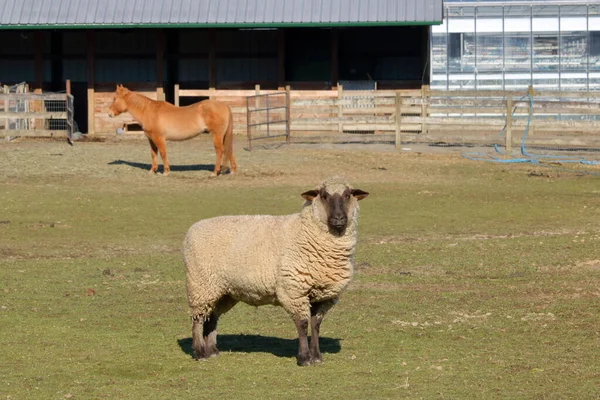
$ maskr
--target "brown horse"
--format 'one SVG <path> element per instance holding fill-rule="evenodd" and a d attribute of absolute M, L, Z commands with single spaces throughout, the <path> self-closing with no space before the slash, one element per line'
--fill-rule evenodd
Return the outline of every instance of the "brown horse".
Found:
<path fill-rule="evenodd" d="M 221 169 L 221 162 L 224 168 L 230 163 L 230 172 L 235 173 L 236 165 L 233 153 L 233 120 L 231 111 L 228 105 L 214 100 L 205 100 L 188 106 L 178 107 L 164 101 L 155 101 L 147 97 L 129 90 L 121 85 L 117 85 L 113 101 L 109 109 L 109 116 L 113 117 L 125 112 L 129 112 L 137 122 L 141 124 L 151 146 L 152 164 L 149 173 L 154 173 L 157 168 L 157 152 L 159 152 L 164 164 L 164 175 L 168 175 L 170 169 L 166 153 L 166 140 L 180 141 L 193 138 L 202 133 L 208 132 L 211 134 L 216 153 L 216 161 L 213 176 L 218 175 Z"/>

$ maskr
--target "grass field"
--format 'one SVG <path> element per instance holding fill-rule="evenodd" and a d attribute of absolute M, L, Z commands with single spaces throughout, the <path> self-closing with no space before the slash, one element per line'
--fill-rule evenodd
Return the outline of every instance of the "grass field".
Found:
<path fill-rule="evenodd" d="M 600 178 L 522 165 L 499 165 L 469 161 L 452 154 L 401 154 L 388 150 L 284 148 L 243 151 L 241 138 L 236 146 L 239 174 L 209 178 L 215 154 L 206 139 L 169 144 L 170 176 L 148 175 L 150 152 L 146 141 L 106 143 L 1 142 L 0 150 L 0 399 L 290 399 L 399 399 L 600 399 Z M 339 303 L 328 315 L 321 328 L 324 364 L 305 368 L 295 366 L 296 330 L 282 308 L 238 305 L 219 322 L 220 357 L 204 362 L 192 361 L 190 324 L 187 313 L 181 246 L 186 229 L 198 219 L 224 214 L 293 213 L 303 204 L 299 194 L 332 174 L 340 174 L 371 195 L 361 203 L 355 278 Z"/>

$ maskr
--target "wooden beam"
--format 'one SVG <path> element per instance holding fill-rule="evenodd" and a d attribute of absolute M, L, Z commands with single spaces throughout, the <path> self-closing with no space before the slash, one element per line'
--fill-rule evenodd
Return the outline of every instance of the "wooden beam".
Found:
<path fill-rule="evenodd" d="M 208 62 L 209 66 L 209 75 L 208 79 L 209 83 L 209 88 L 215 88 L 216 84 L 216 28 L 210 28 L 208 32 L 209 40 L 208 38 L 209 44 Z"/>
<path fill-rule="evenodd" d="M 35 82 L 35 86 L 34 90 L 41 90 L 43 83 L 43 62 L 44 40 L 44 31 L 36 31 L 34 35 L 34 41 L 35 51 L 34 60 Z"/>
<path fill-rule="evenodd" d="M 87 110 L 88 130 L 88 134 L 94 135 L 95 131 L 95 105 L 94 86 L 95 82 L 94 75 L 95 74 L 94 65 L 95 54 L 94 47 L 94 30 L 88 30 L 87 33 Z"/>
<path fill-rule="evenodd" d="M 339 32 L 337 28 L 333 28 L 330 33 L 331 37 L 330 43 L 331 59 L 331 81 L 332 87 L 337 87 L 339 79 Z"/>
<path fill-rule="evenodd" d="M 402 100 L 401 93 L 397 91 L 395 100 L 396 100 L 395 123 L 395 145 L 396 149 L 401 149 L 402 121 Z"/>
<path fill-rule="evenodd" d="M 286 78 L 285 75 L 285 30 L 286 29 L 282 28 L 278 30 L 278 73 L 277 75 L 278 87 L 280 90 L 284 87 Z"/>
<path fill-rule="evenodd" d="M 158 99 L 159 101 L 164 100 L 164 90 L 163 86 L 164 76 L 164 66 L 165 44 L 165 33 L 163 29 L 158 29 L 156 32 L 156 41 L 157 45 L 156 50 L 156 80 Z"/>

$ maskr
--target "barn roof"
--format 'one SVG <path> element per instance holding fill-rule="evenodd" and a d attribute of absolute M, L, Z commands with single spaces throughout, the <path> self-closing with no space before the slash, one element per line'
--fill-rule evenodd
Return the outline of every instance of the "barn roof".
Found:
<path fill-rule="evenodd" d="M 171 28 L 200 27 L 265 28 L 314 26 L 314 27 L 355 26 L 426 25 L 440 24 L 442 20 L 442 0 L 0 0 L 0 29 L 37 29 L 107 28 L 158 27 Z"/>

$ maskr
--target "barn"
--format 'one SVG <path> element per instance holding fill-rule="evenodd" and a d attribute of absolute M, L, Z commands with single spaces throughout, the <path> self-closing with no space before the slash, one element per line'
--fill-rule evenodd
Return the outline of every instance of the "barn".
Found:
<path fill-rule="evenodd" d="M 443 0 L 147 0 L 0 0 L 0 82 L 4 84 L 27 83 L 31 89 L 54 92 L 64 90 L 67 79 L 75 101 L 75 119 L 81 132 L 102 134 L 115 131 L 114 122 L 107 121 L 106 110 L 116 84 L 120 83 L 158 98 L 174 102 L 179 88 L 226 91 L 282 89 L 287 86 L 292 90 L 333 91 L 341 85 L 347 87 L 389 89 L 419 88 L 430 83 L 430 26 L 442 24 Z"/>

